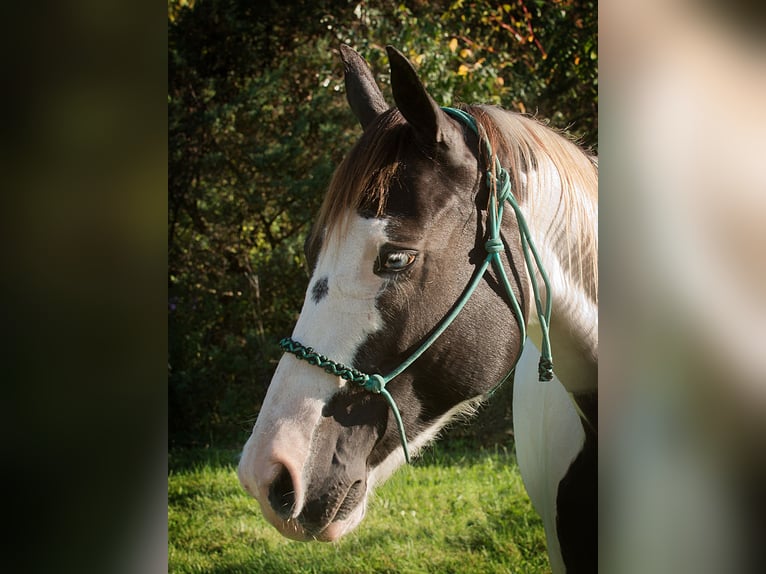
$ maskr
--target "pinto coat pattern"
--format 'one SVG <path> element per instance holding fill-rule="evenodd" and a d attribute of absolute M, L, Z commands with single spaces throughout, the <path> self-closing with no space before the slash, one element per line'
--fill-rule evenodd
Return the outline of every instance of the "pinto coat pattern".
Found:
<path fill-rule="evenodd" d="M 474 118 L 510 176 L 511 184 L 550 279 L 553 310 L 550 327 L 556 377 L 546 384 L 536 380 L 541 328 L 533 317 L 532 272 L 526 266 L 518 223 L 512 213 L 502 220 L 503 255 L 512 292 L 521 305 L 528 336 L 526 341 L 496 274 L 488 271 L 451 326 L 410 366 L 386 386 L 398 406 L 413 454 L 429 443 L 450 420 L 473 409 L 514 368 L 514 424 L 519 467 L 531 500 L 544 522 L 553 572 L 593 572 L 597 570 L 597 162 L 566 138 L 529 118 L 488 106 L 464 106 L 464 110 Z M 346 45 L 341 48 L 349 104 L 365 132 L 337 169 L 305 249 L 313 271 L 293 338 L 335 361 L 368 373 L 389 373 L 422 343 L 458 301 L 486 254 L 488 189 L 485 183 L 487 162 L 476 134 L 436 105 L 405 56 L 389 46 L 394 109 L 388 107 L 364 59 Z M 257 499 L 266 518 L 284 535 L 299 540 L 336 540 L 361 524 L 370 492 L 405 462 L 395 419 L 383 398 L 287 354 L 280 361 L 252 433 L 243 450 L 238 472 L 243 487 Z"/>

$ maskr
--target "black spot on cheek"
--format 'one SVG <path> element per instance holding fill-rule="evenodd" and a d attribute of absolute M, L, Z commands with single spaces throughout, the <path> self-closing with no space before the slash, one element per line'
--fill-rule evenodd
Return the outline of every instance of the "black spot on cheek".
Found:
<path fill-rule="evenodd" d="M 327 295 L 328 291 L 328 277 L 322 277 L 315 283 L 312 289 L 311 293 L 312 301 L 317 304 Z"/>

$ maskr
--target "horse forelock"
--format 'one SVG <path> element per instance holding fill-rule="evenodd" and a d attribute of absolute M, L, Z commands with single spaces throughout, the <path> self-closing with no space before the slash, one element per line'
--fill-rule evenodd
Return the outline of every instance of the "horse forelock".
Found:
<path fill-rule="evenodd" d="M 536 209 L 549 206 L 540 205 L 551 197 L 541 192 L 547 187 L 555 187 L 560 189 L 558 210 L 562 212 L 558 232 L 562 240 L 551 246 L 558 251 L 559 258 L 593 301 L 598 301 L 598 244 L 597 221 L 598 179 L 597 159 L 587 153 L 565 136 L 532 118 L 490 106 L 470 106 L 466 109 L 478 120 L 487 134 L 493 149 L 500 155 L 502 164 L 509 171 L 512 187 L 519 202 L 534 216 Z M 525 175 L 535 172 L 536 185 L 528 185 Z"/>
<path fill-rule="evenodd" d="M 382 215 L 385 209 L 389 189 L 399 173 L 401 163 L 402 145 L 411 130 L 397 109 L 391 109 L 377 117 L 335 170 L 309 239 L 314 246 L 337 230 L 344 231 L 351 215 L 359 210 L 378 216 Z"/>

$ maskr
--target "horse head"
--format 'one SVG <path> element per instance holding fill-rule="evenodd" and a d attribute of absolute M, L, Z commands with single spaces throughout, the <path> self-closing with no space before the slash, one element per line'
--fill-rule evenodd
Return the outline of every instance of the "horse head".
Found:
<path fill-rule="evenodd" d="M 392 94 L 397 107 L 389 108 L 365 61 L 355 51 L 341 47 L 348 103 L 365 131 L 337 169 L 306 246 L 306 255 L 313 271 L 292 339 L 330 363 L 366 373 L 391 373 L 429 337 L 454 307 L 485 258 L 488 194 L 484 164 L 478 136 L 463 122 L 444 111 L 429 94 L 407 58 L 389 46 Z M 487 272 L 454 320 L 424 352 L 385 387 L 402 418 L 399 431 L 395 413 L 383 396 L 288 353 L 279 362 L 251 436 L 244 447 L 238 472 L 241 483 L 257 499 L 266 518 L 284 535 L 298 540 L 336 540 L 361 522 L 369 493 L 406 461 L 400 433 L 406 434 L 411 452 L 421 450 L 454 416 L 471 410 L 489 390 L 506 377 L 521 352 L 523 327 L 507 303 L 507 288 L 513 291 L 525 316 L 530 305 L 529 282 L 518 234 L 506 233 L 500 249 L 508 264 L 508 288 L 503 287 L 497 273 Z"/>

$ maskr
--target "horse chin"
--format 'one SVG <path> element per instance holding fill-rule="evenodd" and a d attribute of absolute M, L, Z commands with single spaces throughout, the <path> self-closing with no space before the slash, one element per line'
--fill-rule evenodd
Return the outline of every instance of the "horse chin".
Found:
<path fill-rule="evenodd" d="M 356 528 L 361 522 L 365 514 L 365 504 L 363 503 L 357 507 L 349 517 L 343 520 L 330 523 L 330 524 L 312 539 L 324 542 L 333 542 L 338 540 Z"/>

